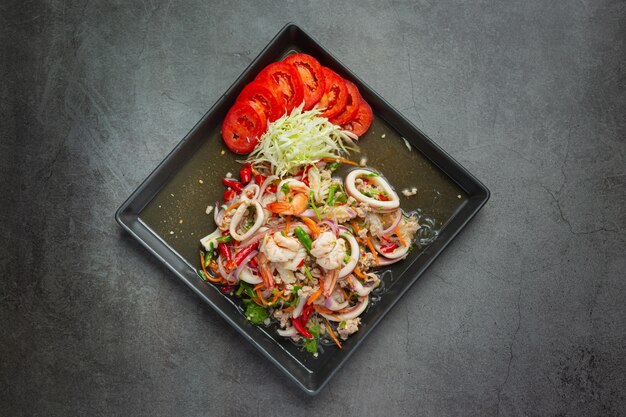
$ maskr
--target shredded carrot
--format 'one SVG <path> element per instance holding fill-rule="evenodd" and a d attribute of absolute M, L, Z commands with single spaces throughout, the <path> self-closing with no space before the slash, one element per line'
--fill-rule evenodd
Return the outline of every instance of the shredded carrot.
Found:
<path fill-rule="evenodd" d="M 354 229 L 357 235 L 359 233 L 360 229 L 357 224 L 357 223 L 353 221 L 352 223 L 351 221 L 351 224 Z"/>
<path fill-rule="evenodd" d="M 240 202 L 233 204 L 227 208 L 226 207 L 225 213 L 239 206 L 245 202 L 246 201 L 240 201 Z"/>
<path fill-rule="evenodd" d="M 209 275 L 206 269 L 206 266 L 204 261 L 204 257 L 201 251 L 200 253 L 200 261 L 203 273 L 206 279 L 212 282 L 216 283 L 220 283 L 222 280 L 219 276 L 214 278 Z"/>
<path fill-rule="evenodd" d="M 323 318 L 327 329 L 328 329 L 330 335 L 333 340 L 337 345 L 341 350 L 342 348 L 342 346 L 337 337 L 333 331 L 327 319 L 325 318 Z"/>
<path fill-rule="evenodd" d="M 405 241 L 401 235 L 398 225 L 394 230 L 395 233 L 398 238 L 398 239 L 402 245 L 402 246 L 406 247 L 407 245 L 406 241 Z"/>
<path fill-rule="evenodd" d="M 323 281 L 320 281 L 320 286 L 318 290 L 311 295 L 307 301 L 307 305 L 309 305 L 313 303 L 322 293 L 323 289 Z"/>
<path fill-rule="evenodd" d="M 265 285 L 262 281 L 261 283 L 257 284 L 253 289 L 254 292 L 255 290 L 255 292 Z"/>
<path fill-rule="evenodd" d="M 260 306 L 264 307 L 267 305 L 265 305 L 256 297 L 251 297 L 251 298 L 256 304 Z"/>
<path fill-rule="evenodd" d="M 319 313 L 321 313 L 329 315 L 332 317 L 337 318 L 336 313 L 340 313 L 346 310 L 344 309 L 343 309 L 335 311 L 324 308 L 316 304 L 314 304 L 314 309 Z"/>
<path fill-rule="evenodd" d="M 291 222 L 291 215 L 288 215 L 286 220 L 285 233 L 289 233 L 290 226 Z"/>
<path fill-rule="evenodd" d="M 379 263 L 378 255 L 369 237 L 366 237 L 365 240 L 367 245 L 371 252 L 374 257 L 376 265 L 377 265 L 378 267 Z"/>
<path fill-rule="evenodd" d="M 359 278 L 366 279 L 368 278 L 367 275 L 363 274 L 358 268 L 359 267 L 355 267 L 354 272 Z"/>
<path fill-rule="evenodd" d="M 320 230 L 316 223 L 311 219 L 306 217 L 300 217 L 301 221 L 310 229 L 312 233 L 314 238 L 318 236 L 320 232 Z"/>
<path fill-rule="evenodd" d="M 344 158 L 336 157 L 328 157 L 321 159 L 325 162 L 339 162 L 355 166 L 359 166 L 361 165 L 355 162 Z"/>
<path fill-rule="evenodd" d="M 291 306 L 281 309 L 285 312 L 289 312 L 294 310 L 294 307 L 292 306 Z"/>

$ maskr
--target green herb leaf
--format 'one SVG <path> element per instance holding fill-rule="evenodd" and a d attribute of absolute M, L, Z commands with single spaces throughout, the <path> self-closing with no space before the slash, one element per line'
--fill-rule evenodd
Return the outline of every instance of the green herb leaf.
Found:
<path fill-rule="evenodd" d="M 255 303 L 251 303 L 247 305 L 245 313 L 245 317 L 249 320 L 254 324 L 262 324 L 269 316 L 269 311 L 266 309 L 260 306 Z"/>

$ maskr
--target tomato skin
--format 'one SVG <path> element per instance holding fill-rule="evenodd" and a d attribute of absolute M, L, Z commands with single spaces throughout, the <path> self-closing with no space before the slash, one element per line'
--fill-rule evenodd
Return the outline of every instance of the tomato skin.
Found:
<path fill-rule="evenodd" d="M 252 151 L 265 131 L 267 126 L 267 121 L 263 111 L 258 111 L 250 105 L 244 102 L 236 102 L 228 112 L 222 124 L 222 136 L 227 147 L 232 151 L 238 154 L 246 154 Z"/>
<path fill-rule="evenodd" d="M 325 77 L 323 73 L 321 64 L 313 57 L 307 54 L 292 54 L 282 61 L 295 67 L 301 78 L 303 85 L 304 103 L 305 101 L 304 110 L 310 110 L 320 101 L 325 89 Z"/>
<path fill-rule="evenodd" d="M 360 99 L 362 99 L 357 87 L 355 84 L 348 80 L 344 80 L 347 86 L 348 96 L 346 106 L 342 112 L 330 119 L 333 124 L 341 126 L 349 121 L 355 117 L 359 107 Z"/>
<path fill-rule="evenodd" d="M 302 103 L 304 96 L 304 90 L 302 81 L 298 72 L 292 65 L 284 62 L 275 62 L 264 68 L 258 75 L 255 80 L 263 83 L 271 90 L 287 112 L 290 112 L 294 107 L 298 106 Z"/>
<path fill-rule="evenodd" d="M 342 127 L 343 129 L 351 131 L 358 136 L 362 136 L 369 128 L 372 122 L 373 118 L 373 112 L 371 108 L 367 102 L 361 97 L 359 103 L 358 109 L 356 114 L 354 118 L 346 123 Z"/>
<path fill-rule="evenodd" d="M 254 81 L 246 85 L 235 101 L 237 102 L 241 101 L 246 102 L 255 108 L 255 109 L 263 111 L 268 121 L 273 122 L 284 114 L 285 110 L 284 106 L 278 100 L 271 89 L 261 82 Z"/>
<path fill-rule="evenodd" d="M 325 90 L 317 106 L 324 111 L 319 116 L 330 119 L 343 111 L 346 105 L 348 96 L 345 80 L 333 71 L 326 67 L 322 67 L 322 70 L 325 77 Z"/>

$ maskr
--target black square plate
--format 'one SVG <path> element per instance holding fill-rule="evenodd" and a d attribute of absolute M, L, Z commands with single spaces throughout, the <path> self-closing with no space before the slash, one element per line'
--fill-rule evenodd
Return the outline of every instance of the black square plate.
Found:
<path fill-rule="evenodd" d="M 116 212 L 116 221 L 180 278 L 217 312 L 308 394 L 317 394 L 399 299 L 487 201 L 489 197 L 489 190 L 465 169 L 442 150 L 300 28 L 289 23 L 276 36 L 226 92 Z M 434 222 L 433 227 L 437 237 L 429 244 L 413 251 L 406 260 L 391 266 L 383 274 L 383 288 L 361 317 L 362 328 L 344 343 L 342 351 L 333 346 L 324 346 L 317 358 L 277 335 L 273 327 L 254 326 L 244 318 L 238 299 L 223 294 L 214 286 L 197 276 L 199 239 L 214 230 L 213 218 L 205 213 L 206 207 L 221 199 L 224 188 L 220 181 L 227 171 L 237 173 L 239 169 L 238 158 L 224 147 L 220 134 L 221 121 L 241 90 L 263 67 L 295 52 L 302 52 L 310 54 L 345 78 L 353 81 L 374 112 L 374 121 L 367 133 L 360 138 L 361 154 L 352 157 L 367 157 L 367 165 L 380 170 L 397 190 L 416 187 L 419 193 L 410 197 L 401 196 L 401 207 L 406 210 L 419 210 Z"/>

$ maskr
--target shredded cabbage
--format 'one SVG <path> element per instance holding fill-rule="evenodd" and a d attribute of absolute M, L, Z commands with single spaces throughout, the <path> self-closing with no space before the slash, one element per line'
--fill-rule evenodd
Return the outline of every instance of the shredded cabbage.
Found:
<path fill-rule="evenodd" d="M 318 161 L 323 158 L 337 157 L 351 150 L 359 152 L 359 149 L 354 140 L 359 138 L 352 132 L 343 130 L 330 122 L 325 118 L 319 117 L 320 111 L 316 109 L 302 112 L 303 105 L 293 109 L 290 115 L 285 115 L 268 125 L 267 131 L 262 136 L 259 143 L 247 159 L 253 164 L 268 162 L 277 176 L 283 177 L 287 174 L 295 174 L 304 165 Z"/>

